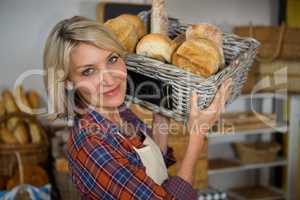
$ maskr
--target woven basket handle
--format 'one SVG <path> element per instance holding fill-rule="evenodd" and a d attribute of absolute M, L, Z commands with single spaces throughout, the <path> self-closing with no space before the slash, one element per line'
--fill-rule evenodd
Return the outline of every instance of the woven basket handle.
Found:
<path fill-rule="evenodd" d="M 17 160 L 18 167 L 20 178 L 20 184 L 24 184 L 24 169 L 20 153 L 17 151 L 15 153 Z"/>
<path fill-rule="evenodd" d="M 280 29 L 278 38 L 276 48 L 273 55 L 268 58 L 264 58 L 259 56 L 259 55 L 256 56 L 256 60 L 259 62 L 264 63 L 271 62 L 275 60 L 279 57 L 283 44 L 284 32 L 285 34 L 286 27 L 285 23 L 282 23 L 280 27 Z M 254 29 L 252 23 L 250 23 L 249 30 L 249 36 L 251 37 L 255 37 Z"/>

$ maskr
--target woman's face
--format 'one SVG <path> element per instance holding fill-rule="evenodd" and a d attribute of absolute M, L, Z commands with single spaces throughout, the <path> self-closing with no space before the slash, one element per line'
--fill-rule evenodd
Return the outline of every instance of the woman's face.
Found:
<path fill-rule="evenodd" d="M 86 101 L 93 106 L 97 107 L 106 108 L 114 108 L 120 106 L 124 101 L 125 96 L 126 92 L 126 66 L 122 58 L 116 53 L 102 49 L 92 45 L 84 43 L 82 43 L 72 50 L 71 55 L 70 81 L 72 82 L 75 88 Z"/>

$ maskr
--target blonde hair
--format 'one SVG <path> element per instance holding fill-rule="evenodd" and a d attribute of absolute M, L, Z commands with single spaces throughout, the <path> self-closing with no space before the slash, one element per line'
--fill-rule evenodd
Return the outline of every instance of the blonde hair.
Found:
<path fill-rule="evenodd" d="M 69 115 L 68 110 L 68 102 L 65 85 L 65 81 L 67 80 L 69 74 L 70 60 L 70 56 L 72 49 L 76 47 L 80 43 L 88 43 L 100 48 L 103 49 L 118 53 L 122 57 L 124 57 L 126 53 L 124 48 L 113 33 L 104 26 L 104 25 L 92 20 L 79 16 L 74 16 L 74 17 L 60 21 L 51 31 L 48 37 L 45 45 L 43 58 L 44 72 L 45 70 L 44 82 L 48 96 L 48 112 L 53 118 L 62 117 L 66 117 Z"/>

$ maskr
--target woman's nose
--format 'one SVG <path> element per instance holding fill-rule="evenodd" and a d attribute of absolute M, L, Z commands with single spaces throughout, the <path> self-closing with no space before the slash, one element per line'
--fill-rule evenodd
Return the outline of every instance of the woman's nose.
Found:
<path fill-rule="evenodd" d="M 102 76 L 103 83 L 105 86 L 109 86 L 114 84 L 115 80 L 114 81 L 114 77 L 111 71 L 107 70 L 102 74 L 103 78 Z"/>

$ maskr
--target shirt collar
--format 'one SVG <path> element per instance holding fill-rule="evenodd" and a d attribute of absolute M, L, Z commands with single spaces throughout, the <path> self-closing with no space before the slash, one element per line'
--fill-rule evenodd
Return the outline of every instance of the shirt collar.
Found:
<path fill-rule="evenodd" d="M 100 125 L 105 130 L 109 132 L 118 129 L 117 125 L 112 122 L 104 117 L 91 106 L 87 105 L 89 104 L 79 95 L 76 95 L 75 102 L 78 109 L 79 107 L 79 112 L 75 112 L 79 115 L 87 115 L 92 117 L 96 123 Z M 121 119 L 130 124 L 131 124 L 144 134 L 149 134 L 149 129 L 148 129 L 146 124 L 141 121 L 129 108 L 129 103 L 131 102 L 125 102 L 119 106 L 118 109 Z M 84 116 L 79 117 L 83 117 L 84 119 Z"/>

